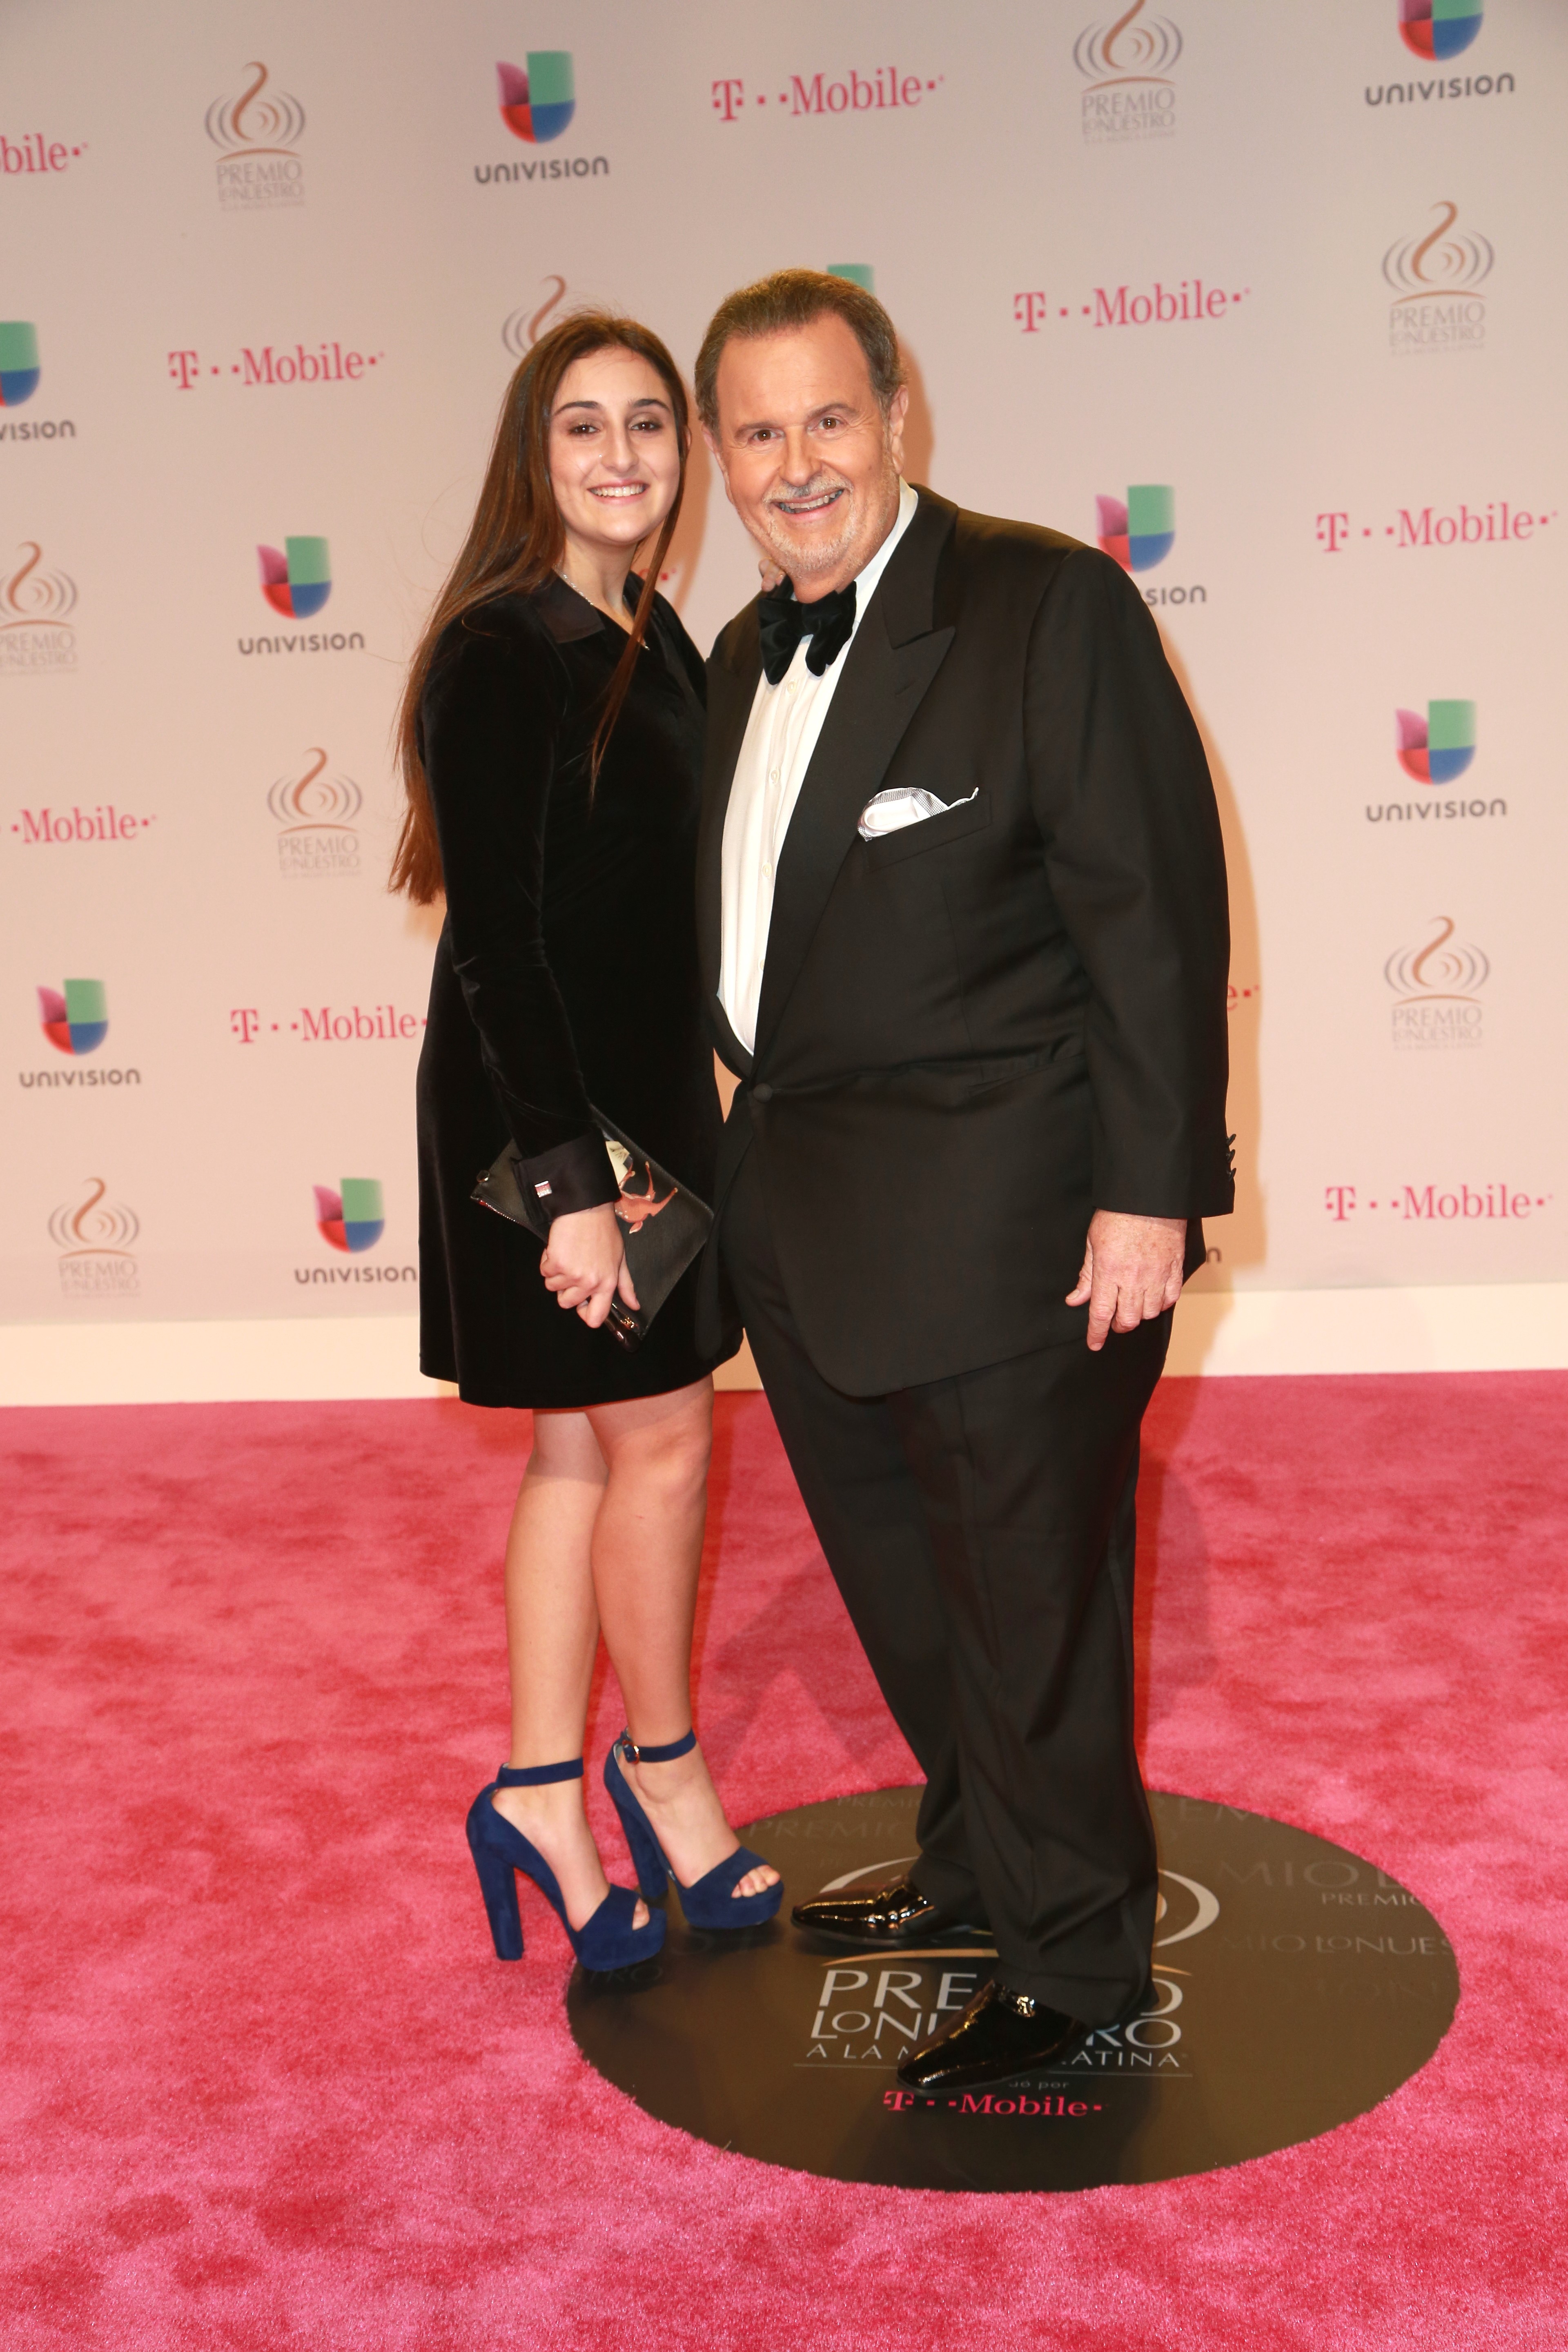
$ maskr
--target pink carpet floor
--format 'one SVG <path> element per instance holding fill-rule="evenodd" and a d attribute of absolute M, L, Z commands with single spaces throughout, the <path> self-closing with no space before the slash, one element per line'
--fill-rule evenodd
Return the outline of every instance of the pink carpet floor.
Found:
<path fill-rule="evenodd" d="M 1151 1412 L 1141 1562 L 1145 1767 L 1154 1783 L 1268 1812 L 1352 1846 L 1412 1887 L 1452 1937 L 1464 1986 L 1457 2023 L 1432 2063 L 1380 2108 L 1313 2143 L 1208 2177 L 1061 2196 L 952 2196 L 833 2184 L 724 2154 L 652 2122 L 580 2060 L 562 2013 L 569 1950 L 551 1915 L 524 1891 L 529 1958 L 509 1969 L 491 1958 L 462 1839 L 463 1811 L 505 1740 L 497 1561 L 528 1422 L 440 1403 L 14 1411 L 0 1417 L 5 1474 L 4 2009 L 0 2338 L 11 2352 L 89 2344 L 127 2352 L 891 2352 L 1042 2345 L 1085 2352 L 1515 2352 L 1567 2337 L 1563 1991 L 1568 1376 L 1168 1381 Z M 733 1818 L 912 1778 L 826 1574 L 760 1398 L 723 1399 L 699 1696 L 704 1743 Z M 620 1726 L 610 1685 L 596 1701 L 595 1754 Z"/>

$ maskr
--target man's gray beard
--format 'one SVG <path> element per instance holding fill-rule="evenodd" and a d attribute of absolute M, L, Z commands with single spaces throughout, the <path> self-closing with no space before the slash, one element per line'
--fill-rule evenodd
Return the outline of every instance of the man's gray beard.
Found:
<path fill-rule="evenodd" d="M 837 537 L 830 542 L 815 542 L 808 551 L 802 551 L 797 542 L 787 537 L 784 525 L 776 521 L 773 506 L 766 508 L 764 525 L 771 549 L 787 577 L 808 576 L 838 564 L 853 541 L 857 521 L 853 487 L 837 474 L 825 470 L 806 488 L 793 494 L 798 499 L 816 496 L 834 488 L 847 493 L 839 509 L 845 519 Z"/>

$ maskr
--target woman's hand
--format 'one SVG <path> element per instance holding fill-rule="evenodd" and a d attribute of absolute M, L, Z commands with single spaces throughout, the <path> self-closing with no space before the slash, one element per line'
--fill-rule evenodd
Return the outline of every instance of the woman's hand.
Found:
<path fill-rule="evenodd" d="M 617 1289 L 624 1303 L 634 1312 L 640 1307 L 626 1261 L 621 1225 L 613 1207 L 605 1205 L 559 1216 L 552 1222 L 540 1267 L 547 1288 L 555 1294 L 562 1308 L 574 1308 L 587 1326 L 595 1329 L 604 1323 Z"/>

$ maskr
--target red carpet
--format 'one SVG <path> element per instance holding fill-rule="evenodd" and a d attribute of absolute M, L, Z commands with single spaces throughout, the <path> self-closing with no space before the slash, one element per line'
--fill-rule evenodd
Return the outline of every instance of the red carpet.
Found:
<path fill-rule="evenodd" d="M 608 2352 L 875 2352 L 1051 2344 L 1079 2352 L 1464 2352 L 1561 2344 L 1564 2332 L 1563 1968 L 1568 1376 L 1167 1382 L 1151 1416 L 1142 1565 L 1146 1768 L 1154 1782 L 1268 1812 L 1349 1844 L 1412 1887 L 1450 1933 L 1465 1988 L 1456 2025 L 1431 2065 L 1378 2110 L 1314 2143 L 1218 2175 L 1059 2198 L 950 2196 L 834 2185 L 727 2156 L 658 2126 L 585 2068 L 562 2017 L 567 1948 L 551 1915 L 524 1893 L 529 1958 L 511 1969 L 492 1960 L 462 1838 L 463 1811 L 505 1741 L 497 1559 L 527 1421 L 434 1403 L 19 1411 L 0 1416 L 7 1463 L 4 2160 L 8 2210 L 0 2312 L 11 2352 L 54 2347 Z M 734 1818 L 912 1777 L 826 1579 L 760 1399 L 724 1399 L 700 1706 L 706 1748 Z M 597 1705 L 595 1754 L 620 1726 L 610 1688 Z"/>

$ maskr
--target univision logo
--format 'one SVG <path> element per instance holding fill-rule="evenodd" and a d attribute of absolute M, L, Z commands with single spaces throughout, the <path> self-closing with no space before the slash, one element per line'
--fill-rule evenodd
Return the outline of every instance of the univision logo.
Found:
<path fill-rule="evenodd" d="M 37 331 L 33 322 L 0 320 L 0 411 L 12 412 L 30 400 L 37 387 L 41 375 Z M 76 437 L 76 426 L 70 419 L 44 419 L 16 422 L 7 414 L 0 422 L 0 441 L 47 440 Z"/>
<path fill-rule="evenodd" d="M 60 1253 L 58 1263 L 62 1293 L 73 1297 L 134 1296 L 139 1289 L 137 1261 L 131 1249 L 139 1234 L 139 1220 L 131 1209 L 108 1202 L 108 1187 L 102 1177 L 90 1177 L 82 1200 L 59 1205 L 48 1219 L 48 1231 Z"/>
<path fill-rule="evenodd" d="M 1468 772 L 1475 759 L 1477 740 L 1477 706 L 1473 700 L 1444 699 L 1429 701 L 1423 711 L 1402 708 L 1395 710 L 1395 750 L 1400 767 L 1412 781 L 1438 789 L 1452 786 Z M 1405 803 L 1365 803 L 1366 822 L 1412 828 L 1457 821 L 1507 818 L 1509 803 L 1502 797 L 1423 797 Z"/>
<path fill-rule="evenodd" d="M 1428 702 L 1424 715 L 1405 709 L 1395 711 L 1398 763 L 1415 781 L 1438 785 L 1450 784 L 1468 770 L 1476 754 L 1476 704 L 1471 700 L 1436 700 Z"/>
<path fill-rule="evenodd" d="M 333 1250 L 356 1256 L 373 1248 L 382 1236 L 385 1223 L 382 1184 L 378 1179 L 342 1179 L 338 1189 L 314 1185 L 317 1229 Z M 310 1285 L 376 1282 L 417 1284 L 417 1269 L 413 1265 L 317 1265 L 295 1268 L 296 1283 Z"/>
<path fill-rule="evenodd" d="M 139 1069 L 108 1065 L 83 1070 L 77 1066 L 83 1058 L 96 1054 L 109 1031 L 106 988 L 100 980 L 67 978 L 61 990 L 41 985 L 36 989 L 39 1020 L 45 1039 L 66 1059 L 66 1065 L 17 1072 L 23 1088 L 42 1090 L 112 1088 L 142 1084 Z"/>
<path fill-rule="evenodd" d="M 1135 485 L 1129 488 L 1125 499 L 1098 495 L 1099 546 L 1127 570 L 1136 573 L 1153 568 L 1167 557 L 1174 541 L 1173 490 L 1170 486 Z"/>
<path fill-rule="evenodd" d="M 1441 68 L 1472 46 L 1483 21 L 1482 0 L 1399 0 L 1397 26 L 1405 47 L 1419 60 Z M 1406 81 L 1367 85 L 1363 94 L 1368 106 L 1401 107 L 1511 93 L 1517 89 L 1513 73 L 1450 74 L 1440 70 L 1429 75 L 1418 75 Z"/>
<path fill-rule="evenodd" d="M 15 572 L 0 579 L 0 674 L 17 675 L 68 670 L 77 666 L 75 630 L 68 622 L 79 596 L 75 583 L 62 572 L 44 569 L 40 544 L 27 541 L 18 546 L 24 561 Z"/>
<path fill-rule="evenodd" d="M 307 756 L 310 764 L 300 774 L 276 779 L 267 795 L 267 805 L 279 824 L 278 846 L 280 872 L 285 879 L 357 875 L 360 870 L 359 835 L 353 824 L 363 803 L 359 784 L 342 773 L 328 775 L 329 756 L 324 748 L 311 747 Z"/>
<path fill-rule="evenodd" d="M 343 1251 L 343 1256 L 360 1256 L 376 1244 L 385 1231 L 385 1207 L 381 1197 L 381 1181 L 374 1176 L 343 1176 L 336 1190 L 321 1182 L 311 1186 L 315 1192 L 315 1228 L 330 1248 Z M 308 1284 L 350 1282 L 410 1282 L 418 1286 L 417 1265 L 295 1265 L 294 1280 Z"/>
<path fill-rule="evenodd" d="M 76 1057 L 96 1052 L 107 1034 L 109 1027 L 105 984 L 100 980 L 66 979 L 63 992 L 42 985 L 37 990 L 40 1023 L 46 1038 L 61 1053 Z"/>
<path fill-rule="evenodd" d="M 271 89 L 267 65 L 254 60 L 244 70 L 255 77 L 238 96 L 216 99 L 205 116 L 207 137 L 224 152 L 216 167 L 219 203 L 226 208 L 254 210 L 298 205 L 303 201 L 302 166 L 296 149 L 305 128 L 305 112 L 298 99 Z"/>
<path fill-rule="evenodd" d="M 574 63 L 571 53 L 561 51 L 529 51 L 524 68 L 501 60 L 496 64 L 501 120 L 515 137 L 532 148 L 552 142 L 563 135 L 575 118 Z M 609 173 L 607 158 L 580 156 L 474 166 L 474 178 L 479 184 L 578 178 Z"/>
<path fill-rule="evenodd" d="M 497 62 L 501 119 L 517 137 L 530 143 L 545 143 L 556 139 L 570 126 L 575 109 L 573 55 L 565 52 L 527 52 L 526 71 L 506 62 Z"/>
<path fill-rule="evenodd" d="M 41 377 L 37 329 L 31 322 L 0 321 L 0 407 L 14 408 L 30 399 Z"/>
<path fill-rule="evenodd" d="M 1423 59 L 1442 61 L 1458 55 L 1469 47 L 1479 32 L 1483 17 L 1483 0 L 1399 0 L 1399 30 L 1407 48 Z"/>
<path fill-rule="evenodd" d="M 379 1242 L 385 1226 L 383 1189 L 379 1179 L 342 1179 L 337 1191 L 319 1184 L 313 1187 L 318 1231 L 332 1248 L 353 1255 L 365 1251 Z"/>
<path fill-rule="evenodd" d="M 321 611 L 332 593 L 328 540 L 319 536 L 287 537 L 282 549 L 264 544 L 258 546 L 262 592 L 271 609 L 290 619 L 309 618 Z M 244 656 L 364 649 L 362 633 L 336 631 L 237 639 L 238 651 Z"/>
<path fill-rule="evenodd" d="M 328 541 L 320 537 L 288 537 L 282 549 L 263 544 L 257 548 L 263 595 L 273 610 L 289 619 L 307 618 L 320 613 L 332 593 Z M 365 649 L 363 633 L 338 630 L 237 638 L 237 650 L 243 656 Z"/>
<path fill-rule="evenodd" d="M 1124 499 L 1098 495 L 1098 546 L 1131 573 L 1142 573 L 1163 563 L 1174 543 L 1174 491 L 1169 485 L 1131 485 Z M 1207 604 L 1206 588 L 1200 583 L 1144 588 L 1144 601 L 1151 605 Z"/>
<path fill-rule="evenodd" d="M 285 539 L 283 551 L 265 544 L 258 547 L 263 593 L 273 609 L 287 617 L 306 619 L 320 611 L 330 598 L 331 582 L 328 541 L 322 537 L 290 537 Z"/>

